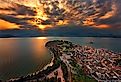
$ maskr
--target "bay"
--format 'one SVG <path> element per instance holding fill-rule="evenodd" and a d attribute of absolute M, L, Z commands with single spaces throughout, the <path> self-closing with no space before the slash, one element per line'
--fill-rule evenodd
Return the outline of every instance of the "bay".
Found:
<path fill-rule="evenodd" d="M 65 40 L 70 41 L 76 44 L 79 44 L 83 46 L 90 46 L 96 48 L 104 48 L 117 52 L 121 52 L 121 38 L 108 38 L 90 37 L 37 37 L 33 38 L 0 38 L 0 79 L 5 80 L 12 78 L 15 78 L 21 76 L 26 75 L 30 73 L 33 73 L 43 68 L 46 64 L 50 62 L 52 56 L 50 55 L 48 51 L 45 47 L 46 42 L 53 40 Z M 94 43 L 91 43 L 92 42 Z"/>

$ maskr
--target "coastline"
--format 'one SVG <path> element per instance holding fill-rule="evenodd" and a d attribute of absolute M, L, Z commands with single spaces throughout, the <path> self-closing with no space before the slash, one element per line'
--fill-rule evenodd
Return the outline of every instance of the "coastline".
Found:
<path fill-rule="evenodd" d="M 85 63 L 85 60 L 83 64 L 83 62 L 82 58 L 86 56 L 79 53 L 74 54 L 76 55 L 73 54 L 78 50 L 79 47 L 79 50 L 84 49 L 82 48 L 87 49 L 94 50 L 98 51 L 98 50 L 100 51 L 101 50 L 103 54 L 103 52 L 107 52 L 114 54 L 115 57 L 115 54 L 117 58 L 117 53 L 115 53 L 111 51 L 109 51 L 105 49 L 95 49 L 90 47 L 84 46 L 85 47 L 78 45 L 74 44 L 68 41 L 58 40 L 53 40 L 55 41 L 50 41 L 46 43 L 45 47 L 47 47 L 53 54 L 54 60 L 51 61 L 51 64 L 53 61 L 53 65 L 45 67 L 47 69 L 44 69 L 38 72 L 34 73 L 30 75 L 24 76 L 17 79 L 13 79 L 8 81 L 9 82 L 18 82 L 22 81 L 21 82 L 25 81 L 27 82 L 29 81 L 42 82 L 40 81 L 44 82 L 51 80 L 56 79 L 56 81 L 54 81 L 54 82 L 58 81 L 59 78 L 57 78 L 58 74 L 56 74 L 51 78 L 47 78 L 47 76 L 53 72 L 53 71 L 57 69 L 61 66 L 61 70 L 63 71 L 63 77 L 65 81 L 60 81 L 61 82 L 71 82 L 73 80 L 71 79 L 75 77 L 75 73 L 77 73 L 76 76 L 76 78 L 78 74 L 77 71 L 82 71 L 80 72 L 81 76 L 78 76 L 78 78 L 85 77 L 81 80 L 85 80 L 88 79 L 92 82 L 91 80 L 94 80 L 92 81 L 97 82 L 93 79 L 95 78 L 97 81 L 97 77 L 96 77 L 93 75 L 90 76 L 90 74 L 94 74 L 92 73 L 94 72 L 90 71 L 90 67 L 89 66 L 91 65 L 87 65 L 88 63 Z M 84 51 L 80 51 L 82 52 L 91 53 L 86 50 Z M 117 79 L 116 81 L 118 82 L 118 80 L 121 81 L 121 79 Z M 98 81 L 102 81 L 102 80 L 98 78 Z M 119 54 L 120 59 L 121 58 L 121 54 Z M 72 69 L 76 69 L 76 71 L 75 71 Z M 92 57 L 96 57 L 94 56 L 96 55 L 92 56 Z M 88 61 L 88 62 L 92 61 L 90 60 Z M 100 62 L 103 60 L 98 61 Z M 84 70 L 85 68 L 87 70 Z M 100 55 L 99 57 L 101 57 Z M 86 60 L 87 62 L 87 58 Z M 79 54 L 81 55 L 78 55 Z M 88 58 L 88 55 L 87 56 Z M 83 68 L 84 66 L 84 69 Z M 51 71 L 48 71 L 49 70 Z M 68 76 L 65 76 L 66 75 Z"/>
<path fill-rule="evenodd" d="M 53 37 L 66 37 L 64 36 L 49 36 L 45 35 L 47 36 L 0 36 L 0 38 L 33 38 L 46 37 L 50 38 Z M 68 37 L 80 37 L 93 38 L 91 37 L 98 38 L 121 38 L 121 36 L 65 36 Z"/>

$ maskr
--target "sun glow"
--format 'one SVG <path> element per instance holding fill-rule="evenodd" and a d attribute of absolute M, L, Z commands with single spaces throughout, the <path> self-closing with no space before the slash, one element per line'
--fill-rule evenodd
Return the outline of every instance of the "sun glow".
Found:
<path fill-rule="evenodd" d="M 100 24 L 102 25 L 93 26 L 100 29 L 102 29 L 110 28 L 110 25 L 104 24 Z"/>
<path fill-rule="evenodd" d="M 87 1 L 83 0 L 0 0 L 0 11 L 1 19 L 3 15 L 9 16 L 13 17 L 13 19 L 22 20 L 22 24 L 21 22 L 19 23 L 15 21 L 14 25 L 17 24 L 21 24 L 22 26 L 26 27 L 26 23 L 28 25 L 30 25 L 30 27 L 39 28 L 37 29 L 45 30 L 46 28 L 55 27 L 63 25 L 67 25 L 72 24 L 84 26 L 88 26 L 100 28 L 109 28 L 111 24 L 109 26 L 107 22 L 103 24 L 101 24 L 102 22 L 100 21 L 112 18 L 116 16 L 118 8 L 117 3 L 114 1 L 106 1 L 102 2 L 103 4 L 103 5 L 97 0 L 85 0 Z M 8 21 L 11 22 L 12 20 L 12 24 L 14 22 L 12 19 L 12 18 Z M 7 27 L 9 28 L 7 29 L 16 27 L 17 26 L 12 26 L 14 27 Z M 3 24 L 3 21 L 0 23 Z M 24 18 L 25 20 L 25 21 L 23 20 Z M 25 26 L 24 25 L 25 23 Z M 101 25 L 98 25 L 99 24 Z"/>
<path fill-rule="evenodd" d="M 47 37 L 37 37 L 37 39 L 47 39 Z"/>
<path fill-rule="evenodd" d="M 46 28 L 50 28 L 54 26 L 50 25 L 38 25 L 38 26 L 41 30 L 45 30 Z"/>
<path fill-rule="evenodd" d="M 19 25 L 13 24 L 15 23 L 11 23 L 7 21 L 5 21 L 0 19 L 0 30 L 9 29 L 15 29 L 19 28 Z"/>

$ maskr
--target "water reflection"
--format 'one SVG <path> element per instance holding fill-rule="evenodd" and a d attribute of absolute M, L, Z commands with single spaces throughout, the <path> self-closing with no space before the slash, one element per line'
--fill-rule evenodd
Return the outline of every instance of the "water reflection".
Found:
<path fill-rule="evenodd" d="M 38 59 L 39 58 L 43 56 L 41 55 L 45 55 L 47 53 L 47 49 L 45 48 L 45 44 L 48 40 L 49 39 L 45 38 L 41 37 L 43 38 L 32 39 L 31 42 L 32 44 L 33 42 L 32 47 L 32 51 L 34 55 L 33 56 L 33 57 Z"/>
<path fill-rule="evenodd" d="M 44 46 L 47 41 L 47 39 L 28 39 L 23 38 L 19 39 L 0 39 L 0 79 L 7 79 L 11 77 L 17 77 L 21 75 L 26 75 L 26 74 L 34 72 L 40 69 L 48 63 L 51 57 L 52 56 L 48 55 L 47 49 Z"/>

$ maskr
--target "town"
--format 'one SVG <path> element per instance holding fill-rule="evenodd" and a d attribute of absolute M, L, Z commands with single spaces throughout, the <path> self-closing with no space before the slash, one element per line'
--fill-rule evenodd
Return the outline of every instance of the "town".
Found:
<path fill-rule="evenodd" d="M 43 69 L 35 73 L 29 74 L 26 76 L 22 76 L 18 78 L 9 80 L 6 82 L 121 82 L 121 54 L 105 49 L 102 48 L 98 49 L 87 46 L 81 46 L 77 44 L 73 44 L 72 42 L 61 40 L 53 40 L 55 41 L 50 41 L 46 43 L 45 47 L 49 50 L 50 54 L 54 56 L 53 57 L 50 63 L 51 64 L 46 65 Z"/>

